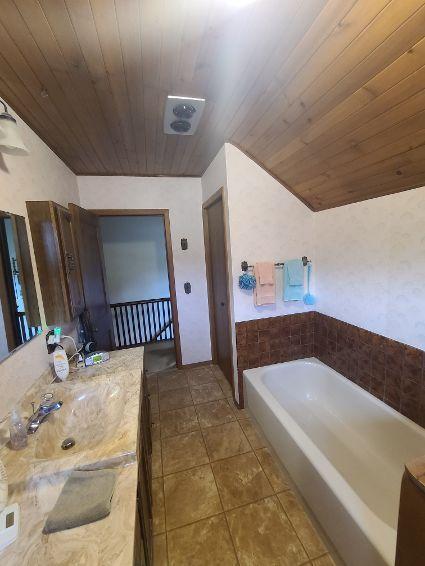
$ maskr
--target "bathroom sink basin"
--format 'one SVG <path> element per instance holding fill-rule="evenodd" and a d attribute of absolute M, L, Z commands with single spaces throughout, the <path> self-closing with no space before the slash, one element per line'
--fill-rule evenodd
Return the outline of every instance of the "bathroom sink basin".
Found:
<path fill-rule="evenodd" d="M 119 426 L 124 412 L 125 402 L 125 390 L 118 382 L 110 381 L 105 383 L 61 384 L 54 388 L 55 399 L 63 401 L 63 405 L 59 411 L 51 414 L 40 426 L 35 435 L 35 445 L 34 456 L 36 460 L 44 460 L 61 458 L 78 453 L 98 448 L 105 443 L 112 442 L 119 433 Z M 70 446 L 64 451 L 63 445 Z"/>

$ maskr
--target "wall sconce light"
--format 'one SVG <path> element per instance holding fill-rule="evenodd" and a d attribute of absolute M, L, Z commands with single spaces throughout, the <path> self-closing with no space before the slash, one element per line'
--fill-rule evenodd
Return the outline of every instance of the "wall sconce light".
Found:
<path fill-rule="evenodd" d="M 18 129 L 16 120 L 8 111 L 7 105 L 0 98 L 0 103 L 4 106 L 4 110 L 0 115 L 0 152 L 3 153 L 13 155 L 28 155 L 29 153 L 21 138 Z"/>

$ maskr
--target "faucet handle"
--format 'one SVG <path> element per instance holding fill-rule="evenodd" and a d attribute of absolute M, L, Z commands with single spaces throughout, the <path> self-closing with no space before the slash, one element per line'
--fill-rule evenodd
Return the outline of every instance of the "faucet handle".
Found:
<path fill-rule="evenodd" d="M 48 405 L 53 401 L 54 395 L 52 392 L 47 392 L 41 395 L 41 406 Z"/>
<path fill-rule="evenodd" d="M 32 411 L 33 416 L 36 412 L 35 409 L 35 402 L 31 402 L 32 410 Z"/>

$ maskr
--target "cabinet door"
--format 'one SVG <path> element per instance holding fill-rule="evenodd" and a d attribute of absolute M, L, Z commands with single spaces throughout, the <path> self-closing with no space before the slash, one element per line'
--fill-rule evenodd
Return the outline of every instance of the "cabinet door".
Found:
<path fill-rule="evenodd" d="M 67 210 L 60 207 L 56 207 L 55 211 L 57 218 L 59 230 L 59 235 L 63 267 L 65 272 L 68 304 L 71 320 L 80 314 L 84 309 L 84 303 L 81 280 L 78 262 L 76 255 L 71 223 L 71 214 Z"/>

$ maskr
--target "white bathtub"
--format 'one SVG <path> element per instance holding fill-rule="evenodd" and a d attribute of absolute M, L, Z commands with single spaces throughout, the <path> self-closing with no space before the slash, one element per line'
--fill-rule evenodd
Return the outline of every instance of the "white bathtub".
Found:
<path fill-rule="evenodd" d="M 315 358 L 311 358 L 244 371 L 246 403 L 318 520 L 348 566 L 373 566 L 394 564 L 400 487 L 405 462 L 425 453 L 425 430 L 392 409 Z"/>

